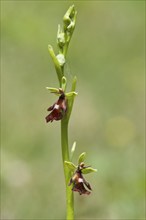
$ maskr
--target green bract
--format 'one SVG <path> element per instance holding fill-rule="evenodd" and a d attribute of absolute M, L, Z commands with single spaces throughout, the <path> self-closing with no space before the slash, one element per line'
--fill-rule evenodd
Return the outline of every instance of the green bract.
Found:
<path fill-rule="evenodd" d="M 66 89 L 67 84 L 67 80 L 66 77 L 63 76 L 62 79 L 62 88 L 64 92 Z"/>
<path fill-rule="evenodd" d="M 59 82 L 60 86 L 61 84 L 61 80 L 63 76 L 63 72 L 60 64 L 55 54 L 52 46 L 50 45 L 48 45 L 48 48 L 50 55 L 51 56 L 54 63 L 54 64 L 57 74 Z"/>
<path fill-rule="evenodd" d="M 71 149 L 71 154 L 70 159 L 72 160 L 76 147 L 76 142 L 74 142 Z"/>
<path fill-rule="evenodd" d="M 76 142 L 74 142 L 71 149 L 71 153 L 74 153 L 76 146 Z"/>
<path fill-rule="evenodd" d="M 66 93 L 66 96 L 69 98 L 73 96 L 75 96 L 79 93 L 75 92 L 68 92 L 70 93 Z"/>

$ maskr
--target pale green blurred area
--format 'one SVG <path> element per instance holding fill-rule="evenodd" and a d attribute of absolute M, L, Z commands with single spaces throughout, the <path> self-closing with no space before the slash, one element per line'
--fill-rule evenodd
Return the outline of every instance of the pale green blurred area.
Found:
<path fill-rule="evenodd" d="M 76 28 L 70 46 L 68 54 L 68 61 L 65 71 L 69 82 L 75 74 L 78 79 L 77 90 L 79 94 L 75 102 L 69 128 L 69 141 L 70 145 L 77 140 L 77 147 L 74 157 L 75 164 L 79 154 L 85 151 L 87 155 L 86 164 L 98 169 L 97 173 L 85 175 L 94 190 L 90 196 L 81 196 L 75 192 L 75 213 L 76 219 L 99 219 L 103 218 L 110 219 L 137 219 L 144 218 L 144 92 L 144 67 L 145 63 L 144 46 L 145 17 L 144 1 L 74 1 L 78 13 Z M 57 79 L 53 64 L 47 49 L 49 43 L 56 49 L 56 39 L 57 25 L 62 23 L 62 17 L 73 1 L 1 1 L 1 31 L 2 59 L 1 63 L 2 87 L 2 164 L 1 168 L 2 174 L 2 219 L 65 219 L 65 186 L 62 165 L 60 141 L 60 122 L 54 122 L 50 124 L 45 124 L 46 109 L 56 100 L 55 96 L 48 93 L 45 86 L 58 87 Z"/>

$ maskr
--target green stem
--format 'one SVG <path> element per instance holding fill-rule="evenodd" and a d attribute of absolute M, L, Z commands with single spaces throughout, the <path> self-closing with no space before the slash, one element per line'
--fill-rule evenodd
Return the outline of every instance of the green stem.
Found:
<path fill-rule="evenodd" d="M 69 220 L 74 220 L 74 197 L 73 193 L 71 189 L 72 188 L 68 186 L 70 178 L 71 178 L 71 173 L 69 169 L 65 166 L 64 161 L 70 161 L 69 155 L 68 138 L 68 121 L 65 116 L 65 118 L 61 120 L 61 137 L 62 153 L 63 165 L 65 178 L 66 188 L 66 211 L 67 211 L 66 215 L 66 219 Z"/>
<path fill-rule="evenodd" d="M 68 49 L 69 43 L 66 43 L 63 49 L 63 53 L 65 58 L 66 58 L 67 51 Z"/>

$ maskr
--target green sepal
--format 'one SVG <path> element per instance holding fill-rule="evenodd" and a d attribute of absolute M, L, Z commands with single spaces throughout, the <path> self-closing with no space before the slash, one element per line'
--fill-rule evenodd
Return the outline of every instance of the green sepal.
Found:
<path fill-rule="evenodd" d="M 68 161 L 64 161 L 64 163 L 70 170 L 74 172 L 77 168 L 77 166 L 75 166 L 72 162 Z"/>
<path fill-rule="evenodd" d="M 84 152 L 81 154 L 80 155 L 78 159 L 78 164 L 82 163 L 83 162 L 84 162 L 86 156 L 86 152 Z"/>
<path fill-rule="evenodd" d="M 82 169 L 82 171 L 83 174 L 88 174 L 93 172 L 97 172 L 97 169 L 93 169 L 92 167 L 89 167 Z"/>
<path fill-rule="evenodd" d="M 59 95 L 60 93 L 59 89 L 51 87 L 46 87 L 46 89 L 50 91 L 52 93 Z"/>

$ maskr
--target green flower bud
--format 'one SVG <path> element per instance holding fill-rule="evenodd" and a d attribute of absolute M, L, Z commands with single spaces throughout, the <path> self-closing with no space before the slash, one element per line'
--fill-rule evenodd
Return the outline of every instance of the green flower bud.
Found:
<path fill-rule="evenodd" d="M 67 25 L 69 24 L 71 19 L 74 17 L 75 13 L 75 8 L 73 4 L 72 7 L 71 5 L 65 14 L 63 18 L 63 20 L 66 26 Z"/>
<path fill-rule="evenodd" d="M 58 29 L 57 38 L 57 43 L 60 48 L 64 48 L 63 47 L 65 44 L 65 36 L 64 32 L 62 32 L 60 25 L 58 25 Z"/>
<path fill-rule="evenodd" d="M 76 13 L 75 8 L 73 4 L 68 10 L 64 16 L 63 20 L 64 22 L 64 29 L 66 33 L 66 30 L 72 34 L 72 33 L 74 29 L 76 20 L 76 16 L 77 12 Z"/>

